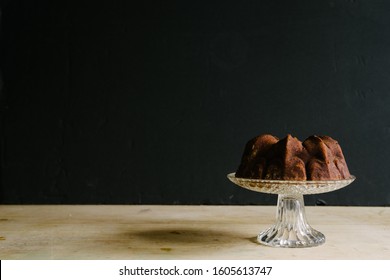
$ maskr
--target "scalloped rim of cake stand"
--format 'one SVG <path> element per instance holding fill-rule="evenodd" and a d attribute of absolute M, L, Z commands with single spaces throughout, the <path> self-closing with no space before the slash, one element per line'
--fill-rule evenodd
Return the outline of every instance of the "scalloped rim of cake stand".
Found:
<path fill-rule="evenodd" d="M 272 194 L 301 194 L 303 195 L 324 193 L 334 191 L 345 187 L 353 182 L 357 178 L 352 175 L 349 179 L 337 180 L 309 181 L 276 180 L 253 179 L 245 178 L 240 178 L 235 176 L 235 172 L 227 174 L 227 178 L 235 184 L 239 186 L 253 191 Z"/>

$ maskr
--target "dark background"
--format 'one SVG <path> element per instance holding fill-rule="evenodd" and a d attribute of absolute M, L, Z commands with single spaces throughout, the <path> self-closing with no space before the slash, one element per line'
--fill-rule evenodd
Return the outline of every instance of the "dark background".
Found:
<path fill-rule="evenodd" d="M 259 134 L 270 133 L 283 138 L 288 132 L 303 140 L 311 134 L 327 134 L 340 141 L 351 172 L 358 178 L 351 186 L 333 193 L 306 196 L 306 204 L 325 203 L 329 205 L 390 205 L 390 2 L 370 0 L 328 1 L 143 1 L 135 6 L 135 1 L 15 1 L 2 1 L 1 30 L 1 168 L 0 203 L 139 204 L 274 204 L 277 196 L 250 192 L 235 186 L 225 176 L 237 168 L 246 141 Z"/>

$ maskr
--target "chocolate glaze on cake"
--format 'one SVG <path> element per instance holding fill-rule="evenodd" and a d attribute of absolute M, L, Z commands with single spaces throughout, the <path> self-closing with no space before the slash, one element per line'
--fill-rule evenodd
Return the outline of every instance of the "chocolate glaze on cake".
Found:
<path fill-rule="evenodd" d="M 289 135 L 280 140 L 275 136 L 264 134 L 250 140 L 246 145 L 239 168 L 236 172 L 236 177 L 257 179 L 280 180 L 337 180 L 350 178 L 350 174 L 340 146 L 337 141 L 328 136 L 309 136 L 303 143 L 296 138 Z"/>

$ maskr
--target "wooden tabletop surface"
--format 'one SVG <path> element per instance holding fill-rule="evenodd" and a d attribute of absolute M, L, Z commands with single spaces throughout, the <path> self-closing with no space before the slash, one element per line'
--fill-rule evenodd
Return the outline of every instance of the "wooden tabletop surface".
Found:
<path fill-rule="evenodd" d="M 0 259 L 74 259 L 78 260 L 93 259 L 270 259 L 278 260 L 283 259 L 390 259 L 390 207 L 340 207 L 320 206 L 306 207 L 307 218 L 311 226 L 325 234 L 327 242 L 321 246 L 301 249 L 293 248 L 272 248 L 256 243 L 256 234 L 274 224 L 276 206 L 163 206 L 139 205 L 135 206 L 125 205 L 44 206 L 40 205 L 1 205 L 0 210 Z"/>

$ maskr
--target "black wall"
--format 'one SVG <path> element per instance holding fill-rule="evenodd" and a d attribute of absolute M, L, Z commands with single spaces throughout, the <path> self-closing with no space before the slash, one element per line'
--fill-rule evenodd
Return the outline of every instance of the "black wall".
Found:
<path fill-rule="evenodd" d="M 325 134 L 339 140 L 352 173 L 358 179 L 347 188 L 331 193 L 305 197 L 308 205 L 320 200 L 330 205 L 390 205 L 390 2 L 370 0 L 328 1 L 148 1 L 135 5 L 135 1 L 20 1 L 2 1 L 1 64 L 3 84 L 1 95 L 1 168 L 0 203 L 16 203 L 205 204 L 275 204 L 276 196 L 251 192 L 237 187 L 226 179 L 226 175 L 237 168 L 246 141 L 257 134 L 270 133 L 283 138 L 288 132 L 303 140 L 311 134 Z"/>

